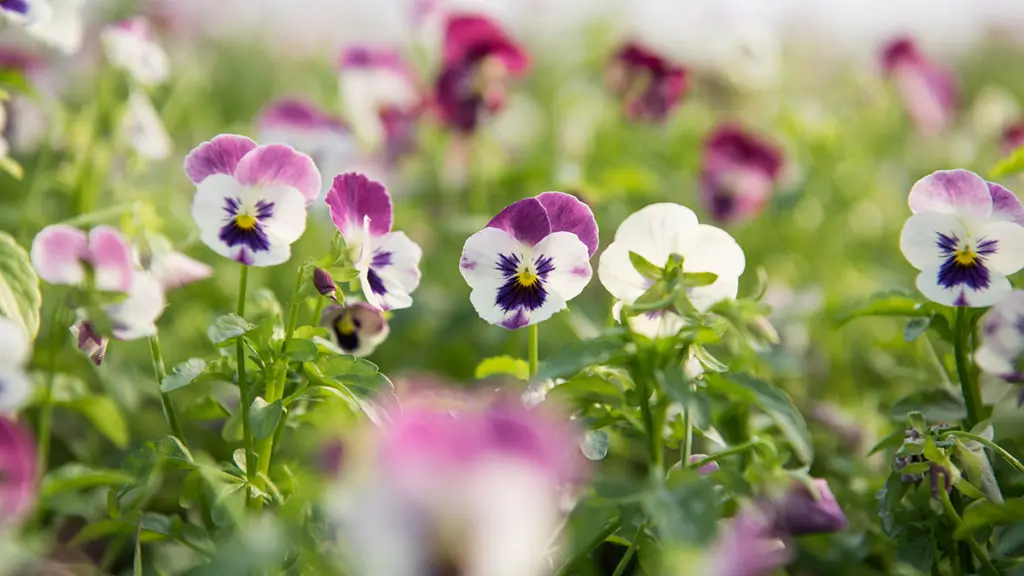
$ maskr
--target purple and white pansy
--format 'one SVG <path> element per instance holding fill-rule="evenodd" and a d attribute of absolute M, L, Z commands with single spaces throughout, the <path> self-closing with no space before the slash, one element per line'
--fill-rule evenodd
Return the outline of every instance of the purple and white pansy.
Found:
<path fill-rule="evenodd" d="M 291 254 L 290 245 L 302 235 L 306 226 L 306 207 L 316 200 L 321 190 L 321 176 L 312 159 L 284 144 L 259 145 L 251 139 L 238 135 L 222 134 L 198 146 L 189 153 L 184 162 L 185 173 L 197 186 L 191 212 L 199 228 L 202 241 L 217 253 L 246 265 L 265 267 L 280 264 L 288 260 Z"/>
<path fill-rule="evenodd" d="M 975 353 L 975 362 L 982 371 L 1014 383 L 1024 383 L 1024 307 L 1024 290 L 1014 290 L 996 304 L 986 313 L 981 322 L 982 332 L 982 342 Z"/>
<path fill-rule="evenodd" d="M 408 308 L 412 303 L 411 293 L 418 287 L 420 280 L 419 262 L 422 256 L 422 249 L 402 232 L 391 231 L 393 219 L 391 197 L 384 185 L 358 173 L 348 173 L 336 176 L 326 198 L 332 220 L 343 238 L 359 275 L 362 292 L 367 303 L 376 308 L 386 310 Z"/>
<path fill-rule="evenodd" d="M 0 0 L 0 16 L 4 20 L 15 24 L 26 25 L 48 19 L 52 16 L 52 10 L 50 4 L 45 0 Z"/>
<path fill-rule="evenodd" d="M 25 371 L 31 354 L 31 341 L 28 335 L 18 323 L 8 318 L 0 317 L 0 417 L 14 413 L 20 409 L 33 394 L 33 384 Z"/>
<path fill-rule="evenodd" d="M 460 262 L 460 271 L 472 290 L 470 299 L 478 314 L 486 321 L 510 329 L 515 329 L 541 322 L 567 307 L 568 301 L 577 296 L 590 281 L 592 270 L 589 260 L 598 248 L 598 227 L 590 208 L 572 195 L 560 192 L 546 192 L 534 197 L 518 201 L 507 207 L 491 220 L 487 227 L 471 236 L 465 243 Z"/>
<path fill-rule="evenodd" d="M 742 249 L 731 235 L 719 228 L 700 223 L 692 210 L 681 205 L 670 203 L 650 204 L 627 217 L 617 230 L 613 241 L 601 256 L 598 269 L 598 277 L 603 286 L 618 300 L 615 310 L 617 318 L 623 304 L 632 304 L 652 286 L 654 281 L 644 276 L 635 269 L 630 258 L 633 251 L 658 267 L 665 267 L 673 255 L 683 258 L 683 270 L 687 273 L 712 273 L 718 276 L 712 284 L 686 288 L 688 299 L 698 311 L 704 311 L 719 301 L 736 298 L 738 290 L 738 280 L 745 268 L 745 256 Z M 645 313 L 630 319 L 630 327 L 638 333 L 654 338 L 674 335 L 684 326 L 684 319 L 670 309 Z"/>
<path fill-rule="evenodd" d="M 995 304 L 1012 290 L 1007 276 L 1016 272 L 1024 266 L 1024 208 L 1014 194 L 1000 185 L 988 182 L 973 172 L 959 169 L 938 171 L 919 180 L 910 191 L 909 204 L 913 214 L 903 226 L 900 239 L 901 250 L 909 262 L 920 271 L 916 281 L 917 288 L 930 300 L 949 306 L 985 307 Z"/>
<path fill-rule="evenodd" d="M 398 51 L 387 47 L 351 46 L 342 50 L 338 58 L 339 85 L 345 116 L 361 142 L 372 151 L 376 151 L 388 143 L 389 133 L 394 131 L 393 123 L 397 117 L 412 117 L 418 114 L 422 99 L 413 73 Z"/>
<path fill-rule="evenodd" d="M 112 65 L 126 72 L 136 84 L 147 87 L 161 84 L 167 80 L 170 72 L 170 62 L 167 54 L 155 39 L 147 19 L 136 16 L 108 25 L 100 35 L 106 57 Z"/>

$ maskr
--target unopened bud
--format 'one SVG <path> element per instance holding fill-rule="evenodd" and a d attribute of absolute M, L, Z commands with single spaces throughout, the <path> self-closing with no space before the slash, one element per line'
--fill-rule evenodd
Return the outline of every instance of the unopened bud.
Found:
<path fill-rule="evenodd" d="M 99 366 L 103 361 L 108 343 L 107 339 L 103 337 L 97 332 L 92 324 L 84 320 L 80 320 L 70 327 L 70 331 L 76 340 L 76 344 L 80 351 L 87 356 L 93 364 Z"/>
<path fill-rule="evenodd" d="M 756 337 L 766 343 L 776 345 L 780 343 L 780 337 L 776 329 L 764 315 L 756 317 L 749 322 L 747 326 L 751 333 Z"/>
<path fill-rule="evenodd" d="M 719 464 L 714 461 L 710 461 L 697 468 L 698 473 L 702 475 L 707 475 L 715 472 L 719 470 Z M 689 464 L 694 465 L 708 458 L 708 456 L 704 454 L 692 454 L 689 460 Z"/>
<path fill-rule="evenodd" d="M 336 284 L 328 271 L 318 267 L 314 269 L 313 276 L 313 283 L 319 293 L 334 300 L 336 299 Z"/>

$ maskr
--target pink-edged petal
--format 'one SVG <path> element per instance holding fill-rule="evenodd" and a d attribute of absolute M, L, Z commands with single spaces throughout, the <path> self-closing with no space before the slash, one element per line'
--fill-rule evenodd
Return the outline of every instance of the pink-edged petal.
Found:
<path fill-rule="evenodd" d="M 1021 202 L 1013 192 L 1006 188 L 996 183 L 988 182 L 989 189 L 993 204 L 993 218 L 1012 221 L 1024 226 L 1024 207 Z"/>
<path fill-rule="evenodd" d="M 369 233 L 375 237 L 391 232 L 393 218 L 391 197 L 385 186 L 379 182 L 370 179 L 363 174 L 352 172 L 336 176 L 331 187 L 326 196 L 325 201 L 329 208 L 332 220 L 342 236 L 349 240 L 351 232 L 362 230 L 364 218 L 369 218 Z"/>
<path fill-rule="evenodd" d="M 11 420 L 0 417 L 0 525 L 19 520 L 32 510 L 38 489 L 37 461 L 35 444 L 29 432 Z"/>
<path fill-rule="evenodd" d="M 532 246 L 537 244 L 552 232 L 552 228 L 548 213 L 543 204 L 536 198 L 528 198 L 516 202 L 506 207 L 488 223 L 487 227 L 503 230 L 528 246 Z"/>
<path fill-rule="evenodd" d="M 910 192 L 908 202 L 912 212 L 934 212 L 958 215 L 962 217 L 987 218 L 992 214 L 993 200 L 989 190 L 988 183 L 975 173 L 967 170 L 956 169 L 936 171 L 915 183 Z"/>
<path fill-rule="evenodd" d="M 536 197 L 546 211 L 550 222 L 551 232 L 558 232 L 563 231 L 575 234 L 587 247 L 589 256 L 593 256 L 599 246 L 598 227 L 594 216 L 589 206 L 572 195 L 560 192 L 545 192 Z"/>
<path fill-rule="evenodd" d="M 194 184 L 198 184 L 213 174 L 224 174 L 233 176 L 240 161 L 244 156 L 257 147 L 256 143 L 247 137 L 231 134 L 221 134 L 195 148 L 185 157 L 184 168 L 186 174 Z"/>
<path fill-rule="evenodd" d="M 509 72 L 517 75 L 525 72 L 529 65 L 529 59 L 525 52 L 507 36 L 501 28 L 491 20 L 483 16 L 473 15 L 456 15 L 449 18 L 445 32 L 443 60 L 446 66 L 454 66 L 473 62 L 481 57 L 497 57 L 504 63 Z"/>
<path fill-rule="evenodd" d="M 165 290 L 175 289 L 191 283 L 211 277 L 214 270 L 208 265 L 178 252 L 171 252 L 153 260 L 150 271 Z"/>
<path fill-rule="evenodd" d="M 88 255 L 88 238 L 85 232 L 73 227 L 64 225 L 53 225 L 45 228 L 37 234 L 32 244 L 30 254 L 33 266 L 40 277 L 48 283 L 62 285 L 79 285 L 85 280 L 85 269 L 82 262 Z"/>
<path fill-rule="evenodd" d="M 92 229 L 89 234 L 88 259 L 93 269 L 96 290 L 116 292 L 126 292 L 131 289 L 135 271 L 131 247 L 125 238 L 115 229 L 105 226 L 99 226 Z"/>
<path fill-rule="evenodd" d="M 131 290 L 126 299 L 116 304 L 107 306 L 106 310 L 112 325 L 114 338 L 124 341 L 134 340 L 150 336 L 156 333 L 156 322 L 162 314 L 166 305 L 165 294 L 158 281 L 150 273 L 139 271 L 133 281 Z"/>
<path fill-rule="evenodd" d="M 309 156 L 283 144 L 271 144 L 258 147 L 239 160 L 234 176 L 243 184 L 249 186 L 268 186 L 277 185 L 290 186 L 298 190 L 305 197 L 307 206 L 315 201 L 321 191 L 321 176 L 314 162 Z"/>
<path fill-rule="evenodd" d="M 313 103 L 297 98 L 285 98 L 270 103 L 261 112 L 258 122 L 261 131 L 266 131 L 283 128 L 312 130 L 323 129 L 339 129 L 344 130 L 344 123 L 339 119 L 321 110 Z"/>

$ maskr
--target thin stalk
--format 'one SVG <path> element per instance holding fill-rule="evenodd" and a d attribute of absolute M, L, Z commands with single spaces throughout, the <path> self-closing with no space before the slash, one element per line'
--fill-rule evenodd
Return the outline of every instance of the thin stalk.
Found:
<path fill-rule="evenodd" d="M 978 543 L 974 540 L 973 536 L 967 536 L 966 542 L 974 556 L 978 558 L 981 563 L 983 573 L 992 576 L 1001 576 L 1002 573 L 997 569 L 991 561 L 986 550 Z M 957 529 L 961 527 L 963 522 L 952 503 L 946 490 L 940 488 L 938 492 L 946 513 Z"/>
<path fill-rule="evenodd" d="M 162 390 L 162 382 L 166 376 L 165 365 L 157 333 L 154 333 L 149 339 L 153 366 L 165 418 L 174 436 L 185 446 L 187 446 L 184 435 L 180 426 L 176 411 L 168 393 Z"/>
<path fill-rule="evenodd" d="M 621 521 L 617 518 L 607 526 L 598 534 L 582 549 L 573 557 L 567 560 L 559 569 L 554 576 L 567 576 L 572 573 L 572 570 L 579 561 L 590 554 L 594 550 L 603 543 L 619 529 L 621 525 Z"/>
<path fill-rule="evenodd" d="M 973 428 L 983 417 L 984 407 L 977 381 L 971 379 L 969 369 L 968 350 L 969 346 L 970 328 L 967 318 L 967 307 L 958 307 L 956 312 L 955 331 L 955 342 L 954 349 L 957 371 L 963 397 L 966 405 L 967 417 L 965 423 L 968 429 Z"/>
<path fill-rule="evenodd" d="M 529 348 L 528 352 L 529 356 L 529 375 L 531 380 L 535 377 L 538 372 L 539 358 L 539 324 L 534 324 L 529 327 Z"/>
<path fill-rule="evenodd" d="M 716 462 L 726 457 L 734 455 L 747 453 L 763 443 L 760 439 L 749 440 L 733 447 L 708 456 L 694 463 L 691 467 L 699 468 L 712 462 Z"/>
<path fill-rule="evenodd" d="M 682 465 L 685 467 L 690 465 L 690 459 L 692 455 L 693 443 L 693 426 L 688 407 L 684 406 L 683 409 L 682 414 L 684 430 L 684 438 L 681 457 Z"/>
<path fill-rule="evenodd" d="M 999 445 L 979 435 L 968 432 L 956 430 L 951 430 L 941 434 L 944 436 L 954 436 L 969 439 L 980 443 L 996 452 L 1008 463 L 1022 473 L 1024 473 L 1024 465 Z"/>
<path fill-rule="evenodd" d="M 622 576 L 636 552 L 637 547 L 644 529 L 645 524 L 641 524 L 625 553 L 613 572 L 612 576 Z"/>
<path fill-rule="evenodd" d="M 252 449 L 252 435 L 249 418 L 249 412 L 251 399 L 248 384 L 246 380 L 245 359 L 245 346 L 242 335 L 236 339 L 236 357 L 238 384 L 240 390 L 243 434 L 243 448 L 245 452 L 246 471 L 247 481 L 250 485 L 255 485 L 257 468 Z M 248 266 L 242 264 L 239 279 L 238 299 L 236 310 L 237 315 L 244 318 L 248 276 Z M 256 501 L 259 497 L 253 498 L 251 492 L 247 491 L 247 507 L 256 507 Z"/>
<path fill-rule="evenodd" d="M 59 300 L 52 311 L 49 330 L 50 344 L 50 352 L 46 383 L 44 387 L 41 403 L 37 434 L 38 441 L 37 460 L 37 479 L 41 482 L 48 468 L 51 444 L 51 436 L 53 405 L 53 391 L 56 375 L 56 369 L 57 359 L 62 347 L 58 333 L 61 315 L 64 305 L 64 300 Z"/>

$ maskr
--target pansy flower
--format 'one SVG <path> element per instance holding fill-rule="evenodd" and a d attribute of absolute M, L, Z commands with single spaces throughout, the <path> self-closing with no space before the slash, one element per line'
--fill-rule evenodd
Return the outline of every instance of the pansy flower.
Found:
<path fill-rule="evenodd" d="M 629 119 L 638 121 L 663 122 L 681 101 L 687 89 L 687 70 L 665 57 L 635 42 L 628 42 L 613 56 L 607 70 L 606 77 L 608 86 L 621 101 L 626 115 Z"/>
<path fill-rule="evenodd" d="M 999 377 L 1009 382 L 1020 383 L 1024 382 L 1024 315 L 1024 290 L 1014 290 L 998 302 L 986 313 L 981 322 L 982 332 L 982 342 L 975 353 L 975 362 L 982 371 Z"/>
<path fill-rule="evenodd" d="M 3 20 L 20 25 L 27 25 L 40 21 L 49 19 L 52 15 L 52 10 L 50 4 L 47 0 L 0 0 L 0 16 Z"/>
<path fill-rule="evenodd" d="M 693 211 L 681 205 L 669 203 L 650 204 L 627 217 L 617 230 L 613 241 L 600 257 L 598 276 L 602 284 L 619 302 L 616 306 L 635 303 L 655 282 L 638 272 L 630 259 L 630 253 L 634 252 L 656 266 L 664 268 L 672 256 L 681 257 L 683 272 L 688 273 L 714 273 L 717 277 L 712 284 L 685 288 L 690 304 L 699 311 L 705 311 L 719 301 L 736 298 L 738 290 L 738 280 L 745 268 L 745 257 L 743 251 L 733 237 L 720 228 L 700 223 Z M 656 310 L 630 318 L 630 326 L 635 331 L 653 338 L 674 335 L 683 327 L 683 319 L 672 310 Z"/>
<path fill-rule="evenodd" d="M 359 302 L 343 306 L 331 306 L 324 310 L 321 320 L 321 324 L 330 330 L 334 341 L 342 352 L 359 357 L 369 356 L 387 337 L 389 333 L 389 326 L 382 312 L 366 303 Z"/>
<path fill-rule="evenodd" d="M 30 434 L 13 421 L 0 417 L 0 528 L 22 519 L 32 510 L 37 494 L 37 456 L 34 442 Z"/>
<path fill-rule="evenodd" d="M 767 202 L 779 178 L 782 166 L 782 155 L 780 150 L 772 144 L 736 125 L 726 124 L 715 128 L 705 142 L 700 181 L 701 198 L 713 219 L 720 222 L 728 222 L 748 219 L 758 214 Z"/>
<path fill-rule="evenodd" d="M 142 158 L 152 161 L 157 161 L 165 159 L 171 154 L 173 146 L 172 141 L 158 113 L 147 95 L 138 90 L 132 90 L 127 103 L 127 109 L 120 123 L 121 138 Z"/>
<path fill-rule="evenodd" d="M 992 306 L 1011 291 L 1011 286 L 1007 277 L 1024 267 L 1024 208 L 1013 193 L 1000 185 L 987 182 L 975 173 L 965 170 L 946 170 L 935 172 L 914 184 L 909 196 L 909 205 L 913 214 L 904 225 L 900 237 L 901 250 L 909 262 L 920 271 L 916 281 L 917 288 L 929 299 L 944 305 L 977 307 Z"/>
<path fill-rule="evenodd" d="M 314 104 L 298 98 L 285 98 L 271 102 L 261 112 L 257 123 L 260 131 L 260 141 L 267 143 L 280 143 L 289 145 L 311 157 L 322 175 L 339 174 L 355 163 L 358 155 L 356 139 L 345 124 L 338 118 L 320 109 Z M 324 178 L 322 187 L 325 193 L 329 188 L 331 181 Z"/>
<path fill-rule="evenodd" d="M 444 32 L 442 68 L 435 83 L 435 103 L 444 122 L 459 133 L 472 133 L 476 128 L 484 112 L 493 113 L 501 109 L 506 99 L 509 77 L 519 77 L 525 73 L 529 65 L 529 60 L 523 49 L 505 34 L 497 24 L 484 16 L 474 15 L 453 15 L 448 18 Z"/>
<path fill-rule="evenodd" d="M 928 59 L 911 38 L 899 38 L 884 46 L 881 57 L 883 70 L 895 83 L 907 111 L 920 133 L 924 135 L 934 135 L 945 129 L 953 120 L 957 103 L 957 92 L 955 79 L 951 72 Z"/>
<path fill-rule="evenodd" d="M 245 136 L 222 134 L 192 150 L 186 158 L 184 165 L 185 172 L 197 187 L 192 207 L 192 215 L 199 227 L 202 241 L 217 253 L 246 265 L 266 267 L 280 264 L 288 260 L 291 254 L 290 245 L 302 235 L 306 226 L 306 207 L 316 200 L 321 191 L 321 176 L 311 158 L 284 144 L 259 145 Z"/>
<path fill-rule="evenodd" d="M 137 16 L 108 25 L 101 34 L 101 39 L 107 59 L 116 67 L 125 71 L 137 84 L 148 87 L 166 82 L 170 72 L 170 63 L 167 54 L 155 39 L 148 20 L 142 17 Z"/>
<path fill-rule="evenodd" d="M 406 308 L 412 305 L 411 293 L 418 287 L 420 280 L 419 262 L 422 256 L 422 249 L 403 233 L 392 231 L 392 205 L 390 195 L 384 185 L 356 172 L 336 176 L 325 200 L 334 223 L 344 240 L 360 277 L 361 288 L 366 302 L 377 309 L 386 310 Z"/>
<path fill-rule="evenodd" d="M 29 336 L 17 322 L 0 316 L 0 418 L 18 411 L 33 394 L 33 384 L 25 371 L 31 354 L 31 342 Z"/>
<path fill-rule="evenodd" d="M 364 46 L 352 46 L 343 49 L 338 58 L 339 86 L 346 118 L 362 143 L 375 153 L 390 148 L 395 150 L 411 148 L 415 141 L 415 125 L 421 109 L 422 99 L 411 70 L 398 51 L 388 48 Z"/>
<path fill-rule="evenodd" d="M 491 220 L 487 227 L 471 236 L 464 245 L 460 262 L 460 271 L 472 290 L 470 298 L 477 313 L 486 321 L 509 329 L 516 329 L 541 322 L 567 307 L 568 301 L 577 296 L 590 281 L 593 272 L 589 261 L 598 246 L 598 227 L 590 208 L 574 196 L 560 192 L 546 192 L 534 197 L 518 201 L 507 207 Z"/>

